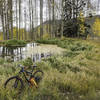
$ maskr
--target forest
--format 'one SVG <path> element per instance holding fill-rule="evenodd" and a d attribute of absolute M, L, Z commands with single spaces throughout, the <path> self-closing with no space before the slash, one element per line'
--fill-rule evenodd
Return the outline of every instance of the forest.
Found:
<path fill-rule="evenodd" d="M 100 100 L 100 0 L 0 0 L 0 100 Z"/>

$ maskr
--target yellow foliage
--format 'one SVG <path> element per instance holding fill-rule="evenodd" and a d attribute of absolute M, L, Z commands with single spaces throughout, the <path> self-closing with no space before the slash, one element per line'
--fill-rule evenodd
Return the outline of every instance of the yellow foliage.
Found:
<path fill-rule="evenodd" d="M 0 40 L 3 40 L 3 34 L 4 33 L 0 32 Z"/>
<path fill-rule="evenodd" d="M 16 39 L 17 39 L 17 32 L 18 30 L 18 35 L 20 35 L 20 40 L 21 39 L 25 39 L 25 29 L 24 28 L 20 29 L 20 34 L 19 33 L 19 29 L 15 27 L 13 29 L 13 38 Z M 3 32 L 1 32 L 0 35 L 0 40 L 3 40 Z M 9 38 L 11 38 L 11 30 L 9 30 Z"/>
<path fill-rule="evenodd" d="M 80 30 L 81 34 L 85 34 L 85 31 L 86 27 L 84 26 L 85 18 L 82 12 L 80 12 L 79 19 L 78 20 L 80 21 L 80 25 L 78 26 L 80 26 Z"/>
<path fill-rule="evenodd" d="M 50 34 L 48 33 L 49 25 L 50 24 L 47 24 L 43 25 L 43 39 L 50 38 Z M 40 25 L 37 29 L 38 32 L 36 32 L 39 37 L 40 35 Z"/>
<path fill-rule="evenodd" d="M 23 28 L 20 29 L 20 34 L 19 33 L 19 29 L 17 27 L 13 27 L 13 38 L 16 39 L 17 39 L 17 33 L 18 35 L 18 39 L 20 35 L 20 38 L 22 40 L 26 39 L 25 38 L 25 31 L 27 31 Z M 49 30 L 49 24 L 44 24 L 43 27 L 43 38 L 49 38 L 50 37 Z M 38 26 L 35 30 L 35 32 L 34 32 L 36 36 L 36 38 L 40 37 L 40 26 Z M 26 33 L 27 40 L 30 39 L 30 34 L 31 33 L 27 32 Z M 0 40 L 3 40 L 3 33 L 1 31 L 0 36 Z M 11 40 L 11 28 L 9 31 L 9 37 Z"/>
<path fill-rule="evenodd" d="M 51 37 L 50 36 L 48 33 L 44 33 L 46 34 L 43 34 L 43 39 L 47 39 Z"/>
<path fill-rule="evenodd" d="M 100 19 L 98 18 L 96 18 L 92 28 L 93 29 L 93 33 L 96 35 L 100 36 Z"/>
<path fill-rule="evenodd" d="M 17 31 L 15 30 L 19 30 L 15 27 L 13 29 L 13 38 L 17 38 L 16 33 L 17 35 Z"/>
<path fill-rule="evenodd" d="M 37 30 L 38 32 L 37 31 L 39 37 L 40 35 L 40 25 Z"/>

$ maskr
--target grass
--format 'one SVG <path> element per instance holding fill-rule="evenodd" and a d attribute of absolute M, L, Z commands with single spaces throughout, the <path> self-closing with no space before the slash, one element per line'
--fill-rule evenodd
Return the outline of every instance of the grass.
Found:
<path fill-rule="evenodd" d="M 24 40 L 20 40 L 13 39 L 5 41 L 3 43 L 4 46 L 11 47 L 20 47 L 21 45 L 21 47 L 26 45 L 26 42 Z"/>
<path fill-rule="evenodd" d="M 0 82 L 1 80 L 0 89 L 0 100 L 100 100 L 100 54 L 99 49 L 100 51 L 100 45 L 99 45 L 96 43 L 89 41 L 73 39 L 53 39 L 51 40 L 38 40 L 39 43 L 53 44 L 57 44 L 57 45 L 66 49 L 62 56 L 53 56 L 47 59 L 43 59 L 42 61 L 37 63 L 38 68 L 36 69 L 40 69 L 43 70 L 44 74 L 43 80 L 40 82 L 38 90 L 33 87 L 34 88 L 29 88 L 26 84 L 26 87 L 23 92 L 19 95 L 14 94 L 14 93 L 15 92 L 11 93 L 3 88 L 3 85 L 6 79 L 11 76 L 16 74 L 17 73 L 19 69 L 14 67 L 19 63 L 28 64 L 29 66 L 29 63 L 24 63 L 30 59 L 18 62 L 10 63 L 9 63 L 0 59 Z"/>

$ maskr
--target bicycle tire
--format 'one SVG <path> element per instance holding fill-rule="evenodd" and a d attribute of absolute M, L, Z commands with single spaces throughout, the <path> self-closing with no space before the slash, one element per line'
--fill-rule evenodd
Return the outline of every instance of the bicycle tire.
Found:
<path fill-rule="evenodd" d="M 16 83 L 12 84 L 13 86 L 15 84 L 18 85 L 18 83 L 19 81 L 20 83 L 19 91 L 20 89 L 20 92 L 23 88 L 24 87 L 22 79 L 17 76 L 13 76 L 13 77 L 8 78 L 4 84 L 4 88 L 7 88 L 8 83 L 12 80 L 15 80 L 17 82 L 17 84 Z M 13 87 L 16 89 L 18 87 Z"/>
<path fill-rule="evenodd" d="M 35 71 L 37 72 L 33 72 L 35 73 L 31 76 L 34 77 L 36 82 L 39 83 L 41 79 L 42 79 L 44 74 L 43 71 L 39 70 Z M 40 75 L 42 76 L 37 76 L 38 73 L 42 74 Z"/>

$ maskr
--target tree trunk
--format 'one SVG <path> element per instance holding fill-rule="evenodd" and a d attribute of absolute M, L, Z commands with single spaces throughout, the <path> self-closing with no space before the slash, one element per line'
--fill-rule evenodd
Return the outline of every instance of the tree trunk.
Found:
<path fill-rule="evenodd" d="M 1 18 L 2 22 L 3 34 L 3 40 L 6 40 L 5 28 L 4 19 L 5 18 L 4 15 L 3 11 L 4 13 L 3 8 L 2 6 L 2 13 Z"/>
<path fill-rule="evenodd" d="M 63 32 L 64 24 L 63 19 L 64 21 L 64 13 L 63 9 L 64 11 L 63 6 L 64 0 L 62 0 L 62 9 L 61 22 L 61 39 L 63 36 Z"/>
<path fill-rule="evenodd" d="M 55 37 L 55 7 L 54 4 L 55 6 L 55 1 L 53 0 L 52 1 L 52 37 Z"/>
<path fill-rule="evenodd" d="M 50 37 L 52 37 L 51 26 L 51 5 L 50 0 L 48 0 L 48 4 L 49 12 L 48 10 L 49 14 L 49 31 Z"/>
<path fill-rule="evenodd" d="M 21 36 L 20 28 L 21 20 L 20 21 L 21 17 L 21 0 L 19 0 L 19 40 L 21 39 L 20 35 Z"/>
<path fill-rule="evenodd" d="M 18 40 L 18 19 L 17 15 L 18 11 L 17 10 L 17 4 L 18 0 L 16 0 L 16 37 Z"/>
<path fill-rule="evenodd" d="M 11 29 L 11 39 L 13 39 L 13 4 L 12 0 L 10 0 L 10 17 Z"/>
<path fill-rule="evenodd" d="M 40 0 L 40 37 L 42 40 L 43 34 L 43 0 Z"/>
<path fill-rule="evenodd" d="M 26 6 L 24 9 L 24 25 L 25 23 L 24 31 L 25 29 L 24 33 L 25 37 L 24 35 L 25 39 L 26 40 L 27 40 L 27 36 L 26 29 Z"/>

